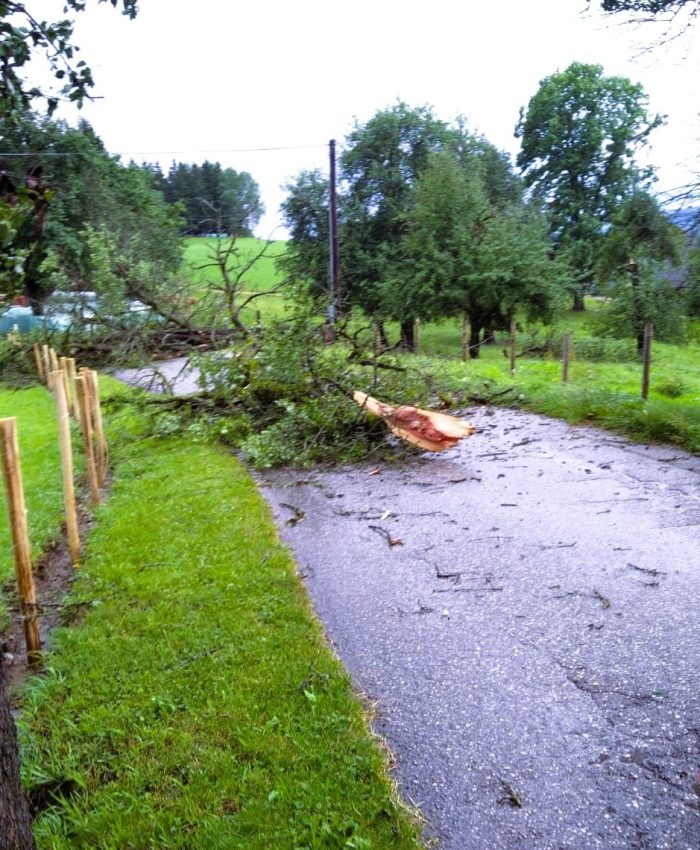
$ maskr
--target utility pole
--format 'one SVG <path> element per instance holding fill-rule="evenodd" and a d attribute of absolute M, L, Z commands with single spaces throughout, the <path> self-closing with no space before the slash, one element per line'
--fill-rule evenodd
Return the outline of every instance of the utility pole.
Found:
<path fill-rule="evenodd" d="M 336 171 L 336 143 L 333 138 L 329 143 L 330 181 L 329 238 L 330 259 L 329 268 L 329 276 L 328 337 L 331 342 L 335 340 L 335 330 L 336 312 L 340 302 L 340 277 L 338 235 L 337 206 Z"/>
<path fill-rule="evenodd" d="M 638 355 L 643 357 L 644 347 L 645 342 L 644 329 L 642 323 L 642 311 L 640 287 L 639 265 L 634 258 L 630 258 L 628 264 L 627 269 L 630 274 L 633 293 L 635 318 L 638 327 L 637 336 L 637 351 Z"/>

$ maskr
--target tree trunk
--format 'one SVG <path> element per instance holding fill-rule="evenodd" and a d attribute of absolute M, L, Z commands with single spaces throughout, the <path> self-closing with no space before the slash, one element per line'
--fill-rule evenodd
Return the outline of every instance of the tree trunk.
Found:
<path fill-rule="evenodd" d="M 402 321 L 400 326 L 401 332 L 401 348 L 407 351 L 414 352 L 416 348 L 415 341 L 415 319 L 407 319 L 409 320 Z"/>
<path fill-rule="evenodd" d="M 495 345 L 496 343 L 495 331 L 490 328 L 484 329 L 482 344 L 491 345 Z"/>
<path fill-rule="evenodd" d="M 585 311 L 584 291 L 582 288 L 575 291 L 574 295 L 573 310 L 578 312 Z"/>
<path fill-rule="evenodd" d="M 2 658 L 0 654 L 0 850 L 34 850 L 35 844 L 32 832 L 31 820 L 27 802 L 22 791 L 19 768 L 19 756 L 15 726 L 11 714 L 6 692 Z"/>
<path fill-rule="evenodd" d="M 469 347 L 469 354 L 471 359 L 478 359 L 480 354 L 480 347 L 481 343 L 480 338 L 481 330 L 481 326 L 472 322 L 470 328 Z"/>
<path fill-rule="evenodd" d="M 376 321 L 376 327 L 379 338 L 380 343 L 382 350 L 387 350 L 389 347 L 389 341 L 382 321 Z"/>

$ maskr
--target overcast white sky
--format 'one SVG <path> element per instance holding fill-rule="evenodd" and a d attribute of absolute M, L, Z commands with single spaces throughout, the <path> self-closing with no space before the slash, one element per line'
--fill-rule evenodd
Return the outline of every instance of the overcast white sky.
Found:
<path fill-rule="evenodd" d="M 304 168 L 327 167 L 327 141 L 344 138 L 355 118 L 363 121 L 400 99 L 412 105 L 430 104 L 445 121 L 464 113 L 472 129 L 483 133 L 492 143 L 514 155 L 519 147 L 512 134 L 520 109 L 536 93 L 540 80 L 575 61 L 600 63 L 608 74 L 622 74 L 642 84 L 650 97 L 650 110 L 668 115 L 668 126 L 654 132 L 650 158 L 658 168 L 660 188 L 672 189 L 698 170 L 700 50 L 697 31 L 669 48 L 640 54 L 639 43 L 652 43 L 658 31 L 651 24 L 635 31 L 585 11 L 586 0 L 434 0 L 430 3 L 407 0 L 352 0 L 344 4 L 320 0 L 252 0 L 246 3 L 223 0 L 142 0 L 138 17 L 130 22 L 107 4 L 91 7 L 77 19 L 76 40 L 94 73 L 99 100 L 82 110 L 111 152 L 162 163 L 165 171 L 172 159 L 185 162 L 218 161 L 224 166 L 250 172 L 259 184 L 267 212 L 257 231 L 265 237 L 278 228 L 283 183 Z M 299 148 L 245 153 L 251 148 Z"/>

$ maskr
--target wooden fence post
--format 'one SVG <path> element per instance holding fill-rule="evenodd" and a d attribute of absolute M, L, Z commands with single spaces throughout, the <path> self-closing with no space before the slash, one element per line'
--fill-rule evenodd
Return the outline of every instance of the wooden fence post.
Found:
<path fill-rule="evenodd" d="M 49 360 L 51 371 L 59 371 L 59 361 L 56 352 L 53 348 L 49 348 Z"/>
<path fill-rule="evenodd" d="M 564 334 L 562 342 L 562 382 L 567 384 L 569 376 L 570 355 L 571 349 L 571 334 L 567 332 Z"/>
<path fill-rule="evenodd" d="M 38 608 L 31 561 L 31 549 L 29 540 L 17 434 L 17 421 L 15 417 L 0 419 L 0 445 L 8 508 L 13 544 L 15 570 L 18 588 L 20 614 L 23 619 L 28 662 L 35 665 L 40 659 L 41 643 L 38 616 Z"/>
<path fill-rule="evenodd" d="M 642 384 L 642 392 L 641 390 L 642 399 L 646 400 L 648 396 L 650 380 L 651 353 L 653 334 L 653 325 L 647 322 L 644 327 L 643 363 Z"/>
<path fill-rule="evenodd" d="M 67 357 L 66 360 L 68 380 L 69 385 L 73 402 L 72 409 L 72 413 L 75 419 L 78 420 L 79 416 L 78 404 L 76 390 L 75 380 L 76 376 L 76 363 L 75 358 Z"/>
<path fill-rule="evenodd" d="M 46 344 L 42 344 L 42 359 L 44 371 L 44 376 L 48 385 L 49 375 L 51 368 L 49 353 L 49 346 Z"/>
<path fill-rule="evenodd" d="M 461 337 L 462 359 L 463 362 L 467 362 L 468 357 L 469 339 L 469 324 L 466 314 L 462 319 Z"/>
<path fill-rule="evenodd" d="M 511 320 L 510 327 L 510 368 L 511 374 L 515 374 L 516 366 L 516 336 L 517 328 L 515 320 Z"/>
<path fill-rule="evenodd" d="M 108 453 L 107 443 L 104 431 L 103 421 L 99 391 L 99 381 L 97 372 L 89 369 L 85 374 L 89 376 L 90 390 L 90 399 L 92 407 L 96 457 L 96 465 L 100 487 L 104 485 L 106 476 Z"/>
<path fill-rule="evenodd" d="M 93 442 L 92 425 L 92 415 L 90 407 L 90 390 L 87 377 L 81 373 L 75 380 L 80 422 L 83 439 L 87 473 L 92 505 L 97 507 L 101 502 Z"/>
<path fill-rule="evenodd" d="M 60 376 L 55 374 L 52 381 L 57 414 L 63 483 L 64 505 L 67 533 L 72 564 L 76 567 L 80 556 L 80 544 L 74 487 L 73 468 L 73 458 L 68 407 L 64 382 Z"/>
<path fill-rule="evenodd" d="M 73 415 L 75 402 L 73 393 L 74 388 L 71 384 L 69 377 L 68 358 L 62 355 L 59 359 L 59 367 L 62 373 L 62 381 L 64 388 L 67 406 L 70 414 Z"/>
<path fill-rule="evenodd" d="M 42 380 L 46 379 L 45 378 L 43 365 L 41 351 L 40 347 L 38 343 L 33 343 L 33 350 L 38 377 Z"/>

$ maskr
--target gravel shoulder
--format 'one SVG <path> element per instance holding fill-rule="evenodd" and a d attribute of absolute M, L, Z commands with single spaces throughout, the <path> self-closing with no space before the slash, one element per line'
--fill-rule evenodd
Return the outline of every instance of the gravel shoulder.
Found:
<path fill-rule="evenodd" d="M 420 455 L 401 465 L 265 473 L 258 481 L 294 554 L 317 612 L 358 687 L 379 703 L 376 728 L 396 754 L 398 780 L 405 799 L 420 806 L 442 850 L 624 850 L 696 850 L 700 845 L 700 486 L 700 459 L 668 447 L 635 445 L 617 436 L 516 411 L 482 408 L 464 413 L 478 427 L 478 434 L 442 455 Z"/>

